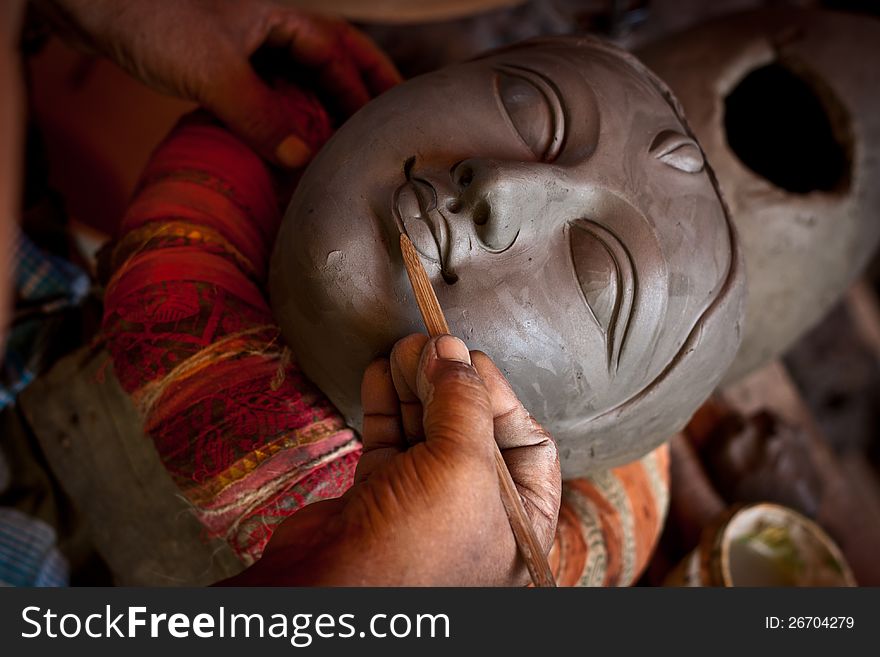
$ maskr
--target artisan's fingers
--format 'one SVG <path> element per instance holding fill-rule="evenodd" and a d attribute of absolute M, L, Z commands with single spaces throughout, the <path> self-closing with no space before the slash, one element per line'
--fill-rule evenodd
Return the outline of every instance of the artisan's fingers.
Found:
<path fill-rule="evenodd" d="M 284 46 L 296 62 L 314 71 L 319 85 L 339 107 L 346 116 L 352 113 L 368 102 L 371 96 L 358 68 L 347 49 L 345 33 L 350 27 L 340 19 L 319 16 L 297 11 L 283 13 L 268 35 L 267 43 L 273 46 Z"/>
<path fill-rule="evenodd" d="M 467 347 L 461 340 L 450 335 L 445 335 L 430 339 L 424 346 L 418 370 L 416 389 L 424 410 L 423 421 L 426 445 L 446 451 L 449 458 L 476 458 L 488 472 L 494 469 L 493 423 L 491 402 L 485 385 L 471 362 Z"/>
<path fill-rule="evenodd" d="M 496 431 L 496 438 L 502 450 L 518 447 L 546 443 L 547 435 L 534 420 L 523 406 L 503 374 L 485 353 L 473 350 L 470 355 L 474 365 L 484 382 L 490 395 L 493 417 L 500 426 L 501 432 Z"/>
<path fill-rule="evenodd" d="M 332 101 L 328 104 L 333 106 L 342 117 L 346 118 L 357 111 L 370 100 L 371 96 L 361 75 L 354 62 L 344 52 L 332 55 L 318 70 L 318 83 Z"/>
<path fill-rule="evenodd" d="M 365 372 L 362 383 L 361 392 L 362 405 L 364 413 L 362 435 L 364 453 L 358 463 L 355 482 L 359 483 L 367 479 L 374 470 L 407 448 L 401 421 L 399 400 L 391 378 L 390 362 L 386 359 L 378 359 L 372 363 Z"/>
<path fill-rule="evenodd" d="M 346 49 L 351 55 L 359 69 L 371 95 L 376 96 L 394 86 L 402 81 L 402 77 L 391 60 L 366 34 L 346 23 L 343 27 L 343 39 Z"/>
<path fill-rule="evenodd" d="M 364 416 L 363 433 L 363 441 L 365 450 L 388 447 L 405 449 L 407 445 L 404 439 L 401 422 L 399 399 L 392 380 L 390 364 L 388 359 L 381 358 L 372 362 L 365 372 L 362 382 L 361 397 Z"/>
<path fill-rule="evenodd" d="M 284 48 L 295 63 L 312 70 L 319 86 L 346 117 L 368 102 L 371 97 L 399 81 L 399 76 L 388 58 L 364 35 L 343 20 L 310 14 L 299 10 L 279 9 L 268 20 L 267 33 L 252 47 Z M 288 168 L 303 168 L 311 159 L 315 145 L 313 135 L 302 134 L 303 127 L 290 112 L 284 93 L 271 88 L 252 70 L 248 61 L 242 61 L 232 53 L 216 53 L 215 60 L 223 62 L 222 73 L 203 77 L 193 95 L 267 160 Z"/>
<path fill-rule="evenodd" d="M 470 353 L 474 366 L 485 383 L 492 406 L 494 434 L 515 484 L 526 503 L 526 509 L 535 527 L 537 535 L 546 549 L 552 544 L 561 498 L 561 476 L 556 446 L 551 437 L 524 408 L 504 376 L 485 353 L 475 351 Z"/>
<path fill-rule="evenodd" d="M 289 168 L 302 168 L 309 162 L 313 154 L 303 136 L 296 133 L 298 127 L 285 110 L 285 105 L 278 93 L 269 87 L 247 64 L 236 71 L 227 71 L 223 78 L 200 92 L 200 101 L 224 123 L 267 161 Z"/>
<path fill-rule="evenodd" d="M 399 399 L 404 435 L 412 443 L 424 440 L 424 432 L 422 423 L 423 415 L 422 404 L 417 394 L 416 384 L 418 368 L 424 346 L 428 341 L 428 336 L 421 334 L 413 334 L 398 341 L 393 348 L 390 358 L 391 362 L 391 372 L 395 389 Z"/>

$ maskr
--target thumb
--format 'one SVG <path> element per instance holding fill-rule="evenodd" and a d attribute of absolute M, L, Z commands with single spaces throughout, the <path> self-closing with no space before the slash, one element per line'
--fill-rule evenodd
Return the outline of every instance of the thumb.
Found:
<path fill-rule="evenodd" d="M 249 67 L 234 75 L 227 76 L 224 83 L 211 89 L 206 93 L 205 106 L 267 161 L 291 169 L 304 167 L 332 132 L 330 118 L 315 96 L 292 84 L 279 82 L 277 87 L 270 86 Z"/>
<path fill-rule="evenodd" d="M 471 362 L 469 351 L 462 341 L 450 335 L 444 335 L 429 340 L 423 349 L 417 377 L 417 394 L 422 403 L 423 411 L 423 425 L 426 443 L 440 449 L 449 448 L 454 455 L 471 455 L 483 460 L 491 467 L 493 456 L 494 427 L 491 402 L 486 386 Z"/>

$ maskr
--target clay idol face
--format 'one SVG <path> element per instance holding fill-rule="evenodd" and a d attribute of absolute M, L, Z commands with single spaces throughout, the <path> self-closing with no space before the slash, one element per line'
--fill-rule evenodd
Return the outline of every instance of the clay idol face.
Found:
<path fill-rule="evenodd" d="M 424 332 L 399 253 L 398 230 L 406 231 L 419 251 L 453 332 L 490 355 L 507 375 L 526 407 L 558 439 L 564 475 L 575 476 L 641 456 L 677 430 L 714 387 L 738 348 L 742 287 L 734 235 L 700 150 L 681 121 L 666 90 L 635 61 L 594 41 L 551 40 L 533 42 L 411 80 L 374 101 L 344 125 L 307 170 L 288 211 L 274 253 L 270 282 L 273 305 L 287 340 L 304 370 L 356 427 L 360 420 L 359 384 L 366 365 L 410 332 Z"/>

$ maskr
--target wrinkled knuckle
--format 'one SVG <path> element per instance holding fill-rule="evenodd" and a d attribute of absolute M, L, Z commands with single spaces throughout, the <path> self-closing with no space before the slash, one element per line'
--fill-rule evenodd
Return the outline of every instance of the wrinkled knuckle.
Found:
<path fill-rule="evenodd" d="M 392 349 L 392 355 L 397 354 L 414 352 L 419 355 L 421 351 L 428 339 L 424 334 L 414 333 L 402 338 L 395 343 Z"/>
<path fill-rule="evenodd" d="M 390 359 L 394 364 L 403 373 L 405 372 L 407 376 L 414 375 L 418 365 L 424 345 L 427 340 L 426 336 L 417 334 L 413 334 L 398 341 L 391 350 Z"/>
<path fill-rule="evenodd" d="M 471 350 L 470 353 L 473 361 L 486 361 L 491 363 L 492 361 L 486 353 L 480 350 Z"/>
<path fill-rule="evenodd" d="M 487 366 L 494 366 L 493 362 L 484 352 L 477 350 L 471 350 L 470 352 L 471 360 L 475 368 L 482 370 L 487 368 Z"/>
<path fill-rule="evenodd" d="M 456 361 L 438 361 L 435 366 L 433 381 L 435 387 L 448 386 L 456 388 L 458 392 L 474 403 L 484 407 L 490 411 L 491 406 L 485 385 L 473 366 Z"/>
<path fill-rule="evenodd" d="M 366 369 L 365 374 L 365 379 L 367 375 L 390 375 L 390 361 L 386 358 L 377 358 L 370 363 Z"/>

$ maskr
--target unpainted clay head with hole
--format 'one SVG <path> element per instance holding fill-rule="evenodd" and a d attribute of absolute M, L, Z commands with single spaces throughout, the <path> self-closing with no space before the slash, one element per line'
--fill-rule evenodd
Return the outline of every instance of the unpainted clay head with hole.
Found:
<path fill-rule="evenodd" d="M 424 331 L 399 250 L 399 230 L 407 233 L 419 251 L 453 333 L 494 358 L 529 411 L 553 434 L 559 445 L 563 474 L 569 478 L 630 461 L 656 447 L 684 424 L 725 372 L 738 346 L 744 281 L 734 232 L 704 157 L 665 86 L 629 55 L 591 39 L 552 39 L 528 42 L 406 82 L 370 103 L 339 130 L 306 171 L 285 217 L 272 261 L 270 283 L 273 307 L 286 338 L 305 372 L 356 427 L 360 421 L 360 380 L 366 366 L 406 334 Z"/>
<path fill-rule="evenodd" d="M 638 55 L 669 84 L 683 105 L 695 133 L 716 173 L 741 239 L 749 287 L 742 347 L 726 379 L 732 381 L 774 358 L 825 315 L 867 263 L 880 240 L 880 157 L 880 20 L 845 14 L 791 8 L 753 11 L 717 20 L 668 38 L 641 50 Z"/>

